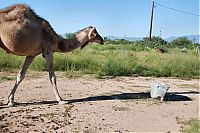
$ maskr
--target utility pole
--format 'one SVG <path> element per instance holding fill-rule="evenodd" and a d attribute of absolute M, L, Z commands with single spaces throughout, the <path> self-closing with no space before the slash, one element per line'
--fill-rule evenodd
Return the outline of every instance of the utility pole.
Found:
<path fill-rule="evenodd" d="M 154 2 L 154 0 L 152 0 L 152 10 L 150 22 L 150 29 L 149 40 L 151 41 L 152 36 L 152 32 L 153 22 L 154 8 L 155 7 Z"/>

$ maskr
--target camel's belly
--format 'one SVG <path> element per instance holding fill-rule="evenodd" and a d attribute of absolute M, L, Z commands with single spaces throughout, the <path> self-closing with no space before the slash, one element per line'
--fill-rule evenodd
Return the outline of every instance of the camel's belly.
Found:
<path fill-rule="evenodd" d="M 11 53 L 17 55 L 25 56 L 32 55 L 36 55 L 42 52 L 42 48 L 40 44 L 40 43 L 28 41 L 25 42 L 21 41 L 17 41 L 14 39 L 7 39 L 7 38 L 5 39 L 1 38 L 1 39 L 3 43 L 4 47 L 1 47 L 9 53 Z"/>
<path fill-rule="evenodd" d="M 37 55 L 43 52 L 42 51 L 40 48 L 33 48 L 29 47 L 31 48 L 21 49 L 10 47 L 6 47 L 7 49 L 8 50 L 4 49 L 5 50 L 9 53 L 11 53 L 15 55 L 24 56 L 30 56 L 33 55 L 31 56 Z"/>

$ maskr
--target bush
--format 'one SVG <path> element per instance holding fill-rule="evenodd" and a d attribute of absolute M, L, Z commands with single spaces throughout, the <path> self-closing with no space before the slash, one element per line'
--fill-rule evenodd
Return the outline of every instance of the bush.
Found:
<path fill-rule="evenodd" d="M 188 48 L 192 46 L 193 45 L 192 41 L 189 40 L 185 37 L 181 37 L 177 39 L 176 39 L 171 42 L 171 45 L 176 46 L 180 48 Z"/>
<path fill-rule="evenodd" d="M 38 71 L 47 71 L 48 70 L 46 62 L 44 58 L 40 55 L 41 56 L 36 57 L 30 67 L 30 69 Z"/>

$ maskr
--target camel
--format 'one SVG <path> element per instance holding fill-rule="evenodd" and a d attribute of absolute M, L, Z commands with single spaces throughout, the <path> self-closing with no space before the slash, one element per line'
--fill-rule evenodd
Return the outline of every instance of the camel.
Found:
<path fill-rule="evenodd" d="M 102 45 L 104 42 L 103 38 L 99 35 L 95 27 L 90 26 L 83 29 L 75 33 L 74 38 L 69 39 L 65 39 L 58 35 L 56 33 L 48 22 L 44 19 L 38 16 L 28 5 L 22 4 L 17 4 L 10 6 L 0 10 L 0 47 L 8 53 L 20 56 L 26 56 L 24 63 L 22 67 L 17 76 L 17 78 L 13 88 L 12 88 L 9 96 L 8 97 L 8 106 L 15 106 L 14 97 L 15 93 L 19 85 L 24 78 L 28 68 L 34 59 L 37 55 L 42 54 L 46 61 L 48 68 L 49 74 L 49 78 L 53 87 L 53 90 L 55 94 L 56 99 L 59 104 L 63 104 L 67 103 L 61 97 L 59 93 L 57 88 L 56 77 L 54 70 L 54 66 L 53 57 L 54 52 L 69 52 L 80 47 L 81 49 L 85 47 L 89 42 L 94 42 Z"/>

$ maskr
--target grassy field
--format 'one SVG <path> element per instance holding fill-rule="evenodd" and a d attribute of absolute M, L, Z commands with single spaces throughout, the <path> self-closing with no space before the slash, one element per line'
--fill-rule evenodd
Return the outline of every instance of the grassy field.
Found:
<path fill-rule="evenodd" d="M 75 73 L 78 74 L 94 74 L 98 77 L 107 76 L 132 76 L 130 75 L 139 76 L 144 76 L 167 77 L 194 78 L 200 78 L 200 60 L 195 50 L 189 50 L 187 53 L 181 52 L 181 50 L 177 48 L 172 49 L 168 49 L 169 52 L 162 54 L 155 51 L 157 50 L 146 47 L 142 47 L 131 45 L 114 45 L 108 44 L 103 46 L 95 45 L 91 45 L 82 50 L 76 50 L 70 53 L 63 54 L 57 53 L 54 54 L 54 59 L 55 65 L 54 67 L 56 71 L 63 71 L 70 75 Z M 24 57 L 15 56 L 13 55 L 7 54 L 2 50 L 0 50 L 0 71 L 8 71 L 18 69 L 22 66 L 22 62 L 24 61 Z M 37 71 L 46 71 L 47 69 L 46 64 L 42 56 L 38 56 L 31 65 L 30 69 Z"/>

